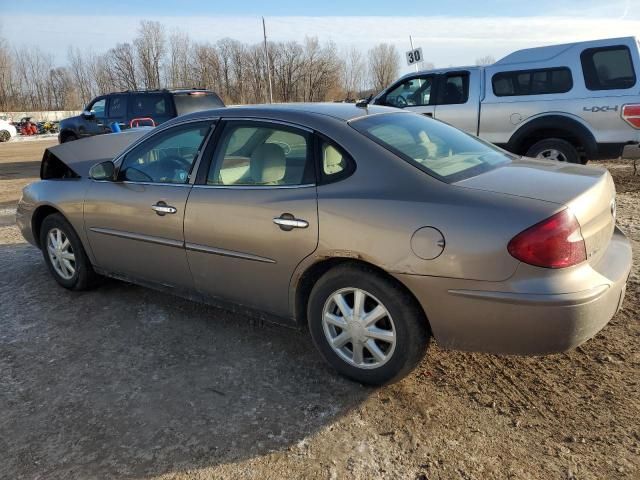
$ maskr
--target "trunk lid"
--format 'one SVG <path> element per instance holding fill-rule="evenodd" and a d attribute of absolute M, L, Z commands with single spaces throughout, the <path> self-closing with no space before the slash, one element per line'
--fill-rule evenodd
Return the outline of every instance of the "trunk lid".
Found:
<path fill-rule="evenodd" d="M 604 253 L 613 233 L 615 225 L 615 187 L 611 176 L 607 170 L 603 168 L 524 158 L 515 160 L 512 163 L 453 184 L 461 187 L 500 193 L 550 202 L 569 207 L 579 222 L 586 249 L 588 261 L 592 264 L 596 263 Z"/>

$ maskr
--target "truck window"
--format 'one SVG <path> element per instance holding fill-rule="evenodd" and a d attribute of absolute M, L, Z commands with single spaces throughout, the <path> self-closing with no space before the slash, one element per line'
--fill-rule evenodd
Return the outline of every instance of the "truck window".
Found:
<path fill-rule="evenodd" d="M 214 92 L 201 92 L 176 93 L 174 95 L 174 99 L 177 115 L 182 115 L 193 112 L 198 111 L 214 109 L 224 107 L 224 104 L 220 98 Z"/>
<path fill-rule="evenodd" d="M 422 106 L 429 105 L 434 103 L 431 95 L 433 80 L 433 74 L 428 76 L 414 77 L 404 81 L 391 90 L 386 95 L 385 104 L 401 108 L 409 106 Z"/>
<path fill-rule="evenodd" d="M 586 88 L 591 90 L 627 89 L 633 87 L 636 82 L 636 78 L 629 47 L 621 45 L 598 48 L 592 48 L 584 50 L 581 54 L 581 60 Z"/>
<path fill-rule="evenodd" d="M 492 78 L 492 83 L 494 95 L 499 96 L 520 96 L 565 93 L 570 91 L 573 86 L 573 82 L 570 69 L 566 67 L 559 67 L 555 68 L 515 71 L 495 73 Z"/>
<path fill-rule="evenodd" d="M 111 118 L 118 118 L 125 117 L 127 112 L 127 95 L 115 95 L 110 97 L 109 102 L 109 106 L 108 110 L 109 112 L 108 116 Z"/>
<path fill-rule="evenodd" d="M 469 74 L 465 72 L 461 73 L 454 73 L 446 75 L 440 101 L 437 103 L 438 105 L 457 104 L 465 104 L 468 98 L 469 86 Z"/>
<path fill-rule="evenodd" d="M 167 103 L 167 97 L 163 94 L 139 94 L 134 96 L 133 103 L 132 113 L 134 117 L 150 116 L 157 115 L 164 115 L 169 113 L 169 109 Z"/>

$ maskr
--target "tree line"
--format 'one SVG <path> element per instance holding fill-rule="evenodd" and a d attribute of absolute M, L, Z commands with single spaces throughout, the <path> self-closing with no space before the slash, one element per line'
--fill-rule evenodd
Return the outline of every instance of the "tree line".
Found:
<path fill-rule="evenodd" d="M 229 104 L 262 103 L 268 101 L 267 55 L 271 78 L 274 102 L 353 100 L 382 89 L 398 77 L 401 56 L 393 45 L 381 43 L 364 52 L 354 47 L 339 50 L 333 42 L 320 43 L 314 36 L 303 41 L 267 42 L 266 55 L 264 44 L 248 44 L 227 37 L 214 43 L 196 41 L 181 31 L 168 32 L 160 22 L 142 20 L 134 41 L 117 44 L 104 53 L 98 54 L 69 46 L 66 65 L 56 65 L 53 56 L 36 47 L 13 47 L 0 38 L 0 111 L 63 110 L 79 110 L 96 95 L 114 91 L 163 88 L 196 87 L 214 90 Z"/>

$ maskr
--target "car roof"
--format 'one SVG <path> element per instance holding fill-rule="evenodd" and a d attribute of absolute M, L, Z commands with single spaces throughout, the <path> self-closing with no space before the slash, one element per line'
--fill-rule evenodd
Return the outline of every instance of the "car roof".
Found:
<path fill-rule="evenodd" d="M 399 113 L 404 111 L 396 108 L 375 105 L 357 106 L 353 103 L 289 103 L 287 104 L 267 104 L 231 106 L 195 112 L 178 117 L 173 121 L 177 120 L 181 121 L 200 118 L 223 117 L 275 117 L 286 119 L 286 113 L 295 113 L 297 117 L 306 115 L 313 116 L 328 116 L 345 122 L 369 115 L 385 113 Z"/>

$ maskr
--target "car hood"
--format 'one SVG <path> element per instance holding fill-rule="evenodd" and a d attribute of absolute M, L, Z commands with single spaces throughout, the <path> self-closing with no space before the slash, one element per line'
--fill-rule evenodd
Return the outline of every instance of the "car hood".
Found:
<path fill-rule="evenodd" d="M 41 166 L 41 179 L 61 177 L 59 173 L 66 167 L 72 171 L 76 176 L 84 177 L 88 176 L 89 170 L 92 166 L 103 161 L 114 159 L 130 145 L 150 131 L 152 128 L 139 128 L 128 130 L 122 133 L 99 135 L 50 147 L 45 150 Z"/>

